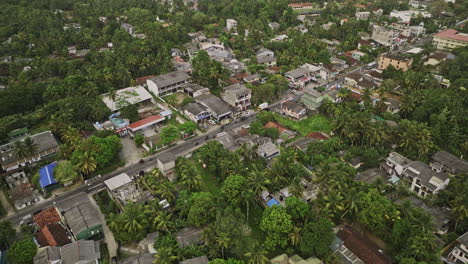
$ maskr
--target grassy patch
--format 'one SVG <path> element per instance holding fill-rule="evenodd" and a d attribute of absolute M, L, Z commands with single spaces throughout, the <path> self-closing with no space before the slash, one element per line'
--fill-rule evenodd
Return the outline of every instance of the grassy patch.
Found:
<path fill-rule="evenodd" d="M 199 169 L 202 179 L 201 183 L 200 190 L 205 192 L 209 192 L 215 196 L 216 196 L 220 195 L 221 191 L 221 189 L 218 185 L 218 181 L 216 177 L 207 169 L 203 169 L 200 165 Z"/>
<path fill-rule="evenodd" d="M 94 195 L 94 198 L 100 209 L 102 213 L 106 216 L 107 216 L 112 213 L 119 213 L 119 210 L 117 206 L 113 200 L 112 200 L 107 191 L 103 191 Z"/>
<path fill-rule="evenodd" d="M 327 133 L 331 132 L 332 128 L 332 124 L 328 118 L 322 115 L 314 115 L 298 121 L 285 118 L 279 115 L 275 115 L 275 119 L 282 125 L 291 129 L 297 131 L 303 135 L 307 135 L 309 133 L 318 131 L 322 131 Z"/>

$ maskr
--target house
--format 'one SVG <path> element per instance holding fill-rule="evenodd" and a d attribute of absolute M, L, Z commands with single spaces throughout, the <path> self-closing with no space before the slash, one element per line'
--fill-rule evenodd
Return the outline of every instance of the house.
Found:
<path fill-rule="evenodd" d="M 385 254 L 377 245 L 373 243 L 371 239 L 365 237 L 359 232 L 350 226 L 346 225 L 344 227 L 340 228 L 333 243 L 330 247 L 343 261 L 343 263 L 351 263 L 374 264 L 392 264 L 390 257 Z"/>
<path fill-rule="evenodd" d="M 247 83 L 261 82 L 260 81 L 262 80 L 262 76 L 260 74 L 256 73 L 257 74 L 253 74 L 245 76 L 242 80 Z"/>
<path fill-rule="evenodd" d="M 326 134 L 322 132 L 313 132 L 309 133 L 306 137 L 314 139 L 318 141 L 328 140 L 329 138 L 330 137 Z"/>
<path fill-rule="evenodd" d="M 435 194 L 439 191 L 446 188 L 450 180 L 447 174 L 443 172 L 437 172 L 433 170 L 430 166 L 420 161 L 412 161 L 403 171 L 402 176 L 408 180 L 411 184 L 410 189 L 412 191 L 424 198 L 428 195 Z"/>
<path fill-rule="evenodd" d="M 284 34 L 280 35 L 275 36 L 273 39 L 270 40 L 273 42 L 280 42 L 288 39 L 288 36 Z"/>
<path fill-rule="evenodd" d="M 132 123 L 127 126 L 127 128 L 130 132 L 135 133 L 139 131 L 143 130 L 162 122 L 163 121 L 167 119 L 163 116 L 159 114 L 156 114 L 143 119 L 136 122 Z"/>
<path fill-rule="evenodd" d="M 220 99 L 216 96 L 211 94 L 205 94 L 199 96 L 195 98 L 195 101 L 200 104 L 207 108 L 213 118 L 219 122 L 223 120 L 228 119 L 232 116 L 233 112 L 229 105 Z"/>
<path fill-rule="evenodd" d="M 251 104 L 250 100 L 251 98 L 251 90 L 246 87 L 245 85 L 239 84 L 234 84 L 224 88 L 221 92 L 221 98 L 230 105 L 240 112 L 246 110 Z"/>
<path fill-rule="evenodd" d="M 400 24 L 401 23 L 408 24 L 410 23 L 412 18 L 414 17 L 421 16 L 424 18 L 430 18 L 431 16 L 431 14 L 427 12 L 422 11 L 410 10 L 406 10 L 400 11 L 394 10 L 389 13 L 390 18 L 397 18 Z"/>
<path fill-rule="evenodd" d="M 12 173 L 4 176 L 4 179 L 9 189 L 14 189 L 14 188 L 24 184 L 28 184 L 29 182 L 29 180 L 24 171 L 16 171 Z"/>
<path fill-rule="evenodd" d="M 154 258 L 154 254 L 148 253 L 140 253 L 140 254 L 128 257 L 122 260 L 120 260 L 116 263 L 119 264 L 153 264 Z"/>
<path fill-rule="evenodd" d="M 227 19 L 226 22 L 226 27 L 228 31 L 231 31 L 233 29 L 235 30 L 237 28 L 238 22 L 236 20 L 232 19 Z"/>
<path fill-rule="evenodd" d="M 321 26 L 323 29 L 328 31 L 329 30 L 330 30 L 333 25 L 336 25 L 336 23 L 332 22 L 327 22 L 329 23 L 324 24 Z"/>
<path fill-rule="evenodd" d="M 425 60 L 424 65 L 430 65 L 434 66 L 438 65 L 453 56 L 453 54 L 449 53 L 440 52 L 436 52 L 427 57 L 426 62 Z"/>
<path fill-rule="evenodd" d="M 256 57 L 257 63 L 258 64 L 266 65 L 267 66 L 272 67 L 277 65 L 277 58 L 276 58 L 273 56 L 260 55 Z"/>
<path fill-rule="evenodd" d="M 289 2 L 288 7 L 291 7 L 293 9 L 311 9 L 313 8 L 313 4 L 309 2 L 306 2 L 302 3 L 290 3 Z"/>
<path fill-rule="evenodd" d="M 442 172 L 452 174 L 457 174 L 464 173 L 468 172 L 468 162 L 446 151 L 439 151 L 433 155 L 431 160 L 430 165 L 432 169 L 438 172 Z"/>
<path fill-rule="evenodd" d="M 287 254 L 283 254 L 270 259 L 270 263 L 273 264 L 322 264 L 324 263 L 320 260 L 314 257 L 310 257 L 305 260 L 301 257 L 298 255 L 294 255 L 290 257 L 289 258 Z"/>
<path fill-rule="evenodd" d="M 396 152 L 391 152 L 383 164 L 381 164 L 382 168 L 390 175 L 400 176 L 404 173 L 403 172 L 409 165 L 412 161 L 411 160 Z"/>
<path fill-rule="evenodd" d="M 392 48 L 401 44 L 402 40 L 398 37 L 400 36 L 400 31 L 390 28 L 377 25 L 373 26 L 372 34 L 371 38 L 376 42 L 384 46 Z"/>
<path fill-rule="evenodd" d="M 292 138 L 296 136 L 296 134 L 295 132 L 290 130 L 276 122 L 270 121 L 264 125 L 264 128 L 273 128 L 278 129 L 279 133 L 281 138 L 284 138 L 288 139 Z"/>
<path fill-rule="evenodd" d="M 37 232 L 34 235 L 35 238 L 40 247 L 54 246 L 63 246 L 68 244 L 72 242 L 72 237 L 64 226 L 59 222 L 55 223 L 49 224 L 42 228 Z"/>
<path fill-rule="evenodd" d="M 231 76 L 244 72 L 246 69 L 246 65 L 236 59 L 224 59 L 222 62 L 223 67 L 227 69 L 231 74 Z"/>
<path fill-rule="evenodd" d="M 125 31 L 131 35 L 133 35 L 135 33 L 135 29 L 132 25 L 127 23 L 123 23 L 122 25 L 121 23 L 121 26 Z"/>
<path fill-rule="evenodd" d="M 333 99 L 327 94 L 322 93 L 314 89 L 310 86 L 306 86 L 303 90 L 304 91 L 304 95 L 302 96 L 301 101 L 309 110 L 316 111 L 322 104 L 324 100 L 328 100 L 332 101 Z"/>
<path fill-rule="evenodd" d="M 78 240 L 85 240 L 89 239 L 98 234 L 102 233 L 102 224 L 100 215 L 100 211 L 91 203 L 90 199 L 87 194 L 82 192 L 76 195 L 65 200 L 61 201 L 57 203 L 57 207 L 61 213 L 65 223 L 67 224 L 75 239 Z"/>
<path fill-rule="evenodd" d="M 360 172 L 358 172 L 354 179 L 356 181 L 364 182 L 369 184 L 373 184 L 379 179 L 385 180 L 387 178 L 387 174 L 382 170 L 379 168 L 370 168 Z"/>
<path fill-rule="evenodd" d="M 210 92 L 209 88 L 203 87 L 197 84 L 192 83 L 188 83 L 184 88 L 184 92 L 190 96 L 192 97 L 196 97 L 205 94 L 209 94 Z"/>
<path fill-rule="evenodd" d="M 190 76 L 186 73 L 182 71 L 175 71 L 147 79 L 147 86 L 150 92 L 157 96 L 163 96 L 171 94 L 183 89 L 183 87 L 190 81 Z"/>
<path fill-rule="evenodd" d="M 149 75 L 147 76 L 139 77 L 135 79 L 136 83 L 141 86 L 146 86 L 146 80 L 150 78 L 155 77 L 155 75 Z"/>
<path fill-rule="evenodd" d="M 101 257 L 100 252 L 99 242 L 90 240 L 79 240 L 81 241 L 76 241 L 66 245 L 60 248 L 60 253 L 62 261 L 62 264 L 89 263 L 98 263 L 98 261 Z"/>
<path fill-rule="evenodd" d="M 58 143 L 53 135 L 51 131 L 45 131 L 30 136 L 30 137 L 37 147 L 35 153 L 34 153 L 28 157 L 21 158 L 16 154 L 15 147 L 15 142 L 24 142 L 25 138 L 21 138 L 6 144 L 0 146 L 0 164 L 4 170 L 8 172 L 12 172 L 17 169 L 40 161 L 58 152 L 59 151 L 59 147 Z"/>
<path fill-rule="evenodd" d="M 465 264 L 468 263 L 468 232 L 467 232 L 462 235 L 456 239 L 456 245 L 449 254 L 448 257 L 448 261 L 451 263 L 461 263 Z"/>
<path fill-rule="evenodd" d="M 370 16 L 371 13 L 367 11 L 362 11 L 364 12 L 356 12 L 355 15 L 356 20 L 368 20 Z"/>
<path fill-rule="evenodd" d="M 425 212 L 426 214 L 431 216 L 431 224 L 436 232 L 438 234 L 442 235 L 447 233 L 451 216 L 450 209 L 436 206 L 429 207 L 424 201 L 412 196 L 410 196 L 401 200 L 397 200 L 396 203 L 401 205 L 403 207 L 410 205 L 418 208 Z"/>
<path fill-rule="evenodd" d="M 258 145 L 256 152 L 259 156 L 268 160 L 270 160 L 279 155 L 280 153 L 280 151 L 278 147 L 270 141 L 263 144 Z"/>
<path fill-rule="evenodd" d="M 398 54 L 385 53 L 385 54 L 380 55 L 378 61 L 378 68 L 379 70 L 383 70 L 387 69 L 390 65 L 394 67 L 395 69 L 404 71 L 405 72 L 410 68 L 413 61 L 413 59 L 402 55 Z"/>
<path fill-rule="evenodd" d="M 157 158 L 156 157 L 157 163 L 157 167 L 160 171 L 160 172 L 171 180 L 175 180 L 174 170 L 176 157 L 175 156 L 172 152 L 166 152 L 162 154 L 159 154 Z"/>
<path fill-rule="evenodd" d="M 303 137 L 287 144 L 286 147 L 291 147 L 297 149 L 297 150 L 306 151 L 308 147 L 312 142 L 316 141 L 315 139 L 307 137 Z"/>
<path fill-rule="evenodd" d="M 204 232 L 203 228 L 191 227 L 188 227 L 184 228 L 180 231 L 176 233 L 176 239 L 178 243 L 179 247 L 183 248 L 184 247 L 195 244 L 198 244 L 202 242 L 203 230 Z"/>
<path fill-rule="evenodd" d="M 267 56 L 274 57 L 275 55 L 273 51 L 269 49 L 265 48 L 260 48 L 262 49 L 259 49 L 256 53 L 257 58 L 259 56 Z"/>
<path fill-rule="evenodd" d="M 39 191 L 34 189 L 32 184 L 28 183 L 24 184 L 22 184 L 15 187 L 10 191 L 10 198 L 12 201 L 16 209 L 22 209 L 28 206 L 38 202 L 42 200 L 43 199 L 41 195 L 40 196 Z"/>
<path fill-rule="evenodd" d="M 39 183 L 44 192 L 45 193 L 50 192 L 64 185 L 59 184 L 54 178 L 54 170 L 58 163 L 54 162 L 52 163 L 47 165 L 40 168 L 39 171 Z"/>
<path fill-rule="evenodd" d="M 115 95 L 108 93 L 104 94 L 100 96 L 105 105 L 113 112 L 115 112 L 128 105 L 142 105 L 155 104 L 152 95 L 142 86 L 133 86 L 135 87 L 130 87 L 122 89 L 115 91 Z"/>
<path fill-rule="evenodd" d="M 172 48 L 171 50 L 170 48 L 171 57 L 178 57 L 183 56 L 183 54 L 181 50 L 177 48 Z"/>
<path fill-rule="evenodd" d="M 299 67 L 299 68 L 289 71 L 284 74 L 285 78 L 290 82 L 290 86 L 294 87 L 295 88 L 301 88 L 303 87 L 312 81 L 312 79 L 311 75 L 314 71 L 305 67 Z"/>
<path fill-rule="evenodd" d="M 468 45 L 468 34 L 464 33 L 461 33 L 456 30 L 452 29 L 449 29 L 442 31 L 433 35 L 433 38 L 432 43 L 437 49 L 444 50 L 451 50 L 456 48 L 463 47 Z"/>
<path fill-rule="evenodd" d="M 33 259 L 33 263 L 36 264 L 50 264 L 61 263 L 60 248 L 61 247 L 57 247 L 53 246 L 55 247 L 49 247 L 39 248 L 36 254 Z"/>
<path fill-rule="evenodd" d="M 61 217 L 56 207 L 50 207 L 48 208 L 43 210 L 38 213 L 33 215 L 32 220 L 33 218 L 33 223 L 38 226 L 39 229 L 43 228 L 50 224 L 54 224 L 59 222 L 61 221 Z"/>
<path fill-rule="evenodd" d="M 180 57 L 178 56 L 172 58 L 172 62 L 173 68 L 174 70 L 188 73 L 192 72 L 191 63 L 186 61 Z"/>
<path fill-rule="evenodd" d="M 271 22 L 267 25 L 271 28 L 270 29 L 274 30 L 278 30 L 280 28 L 280 24 L 276 22 Z"/>
<path fill-rule="evenodd" d="M 211 114 L 206 107 L 198 103 L 193 102 L 188 104 L 182 108 L 184 114 L 188 117 L 194 122 L 197 123 L 201 123 L 210 119 L 211 115 Z"/>
<path fill-rule="evenodd" d="M 305 116 L 306 114 L 306 108 L 300 104 L 294 101 L 288 101 L 282 104 L 282 111 L 287 115 L 296 119 L 299 119 Z"/>
<path fill-rule="evenodd" d="M 140 190 L 137 183 L 132 181 L 132 180 L 126 173 L 122 173 L 103 182 L 104 183 L 110 196 L 113 197 L 115 201 L 123 206 L 129 203 L 142 202 L 150 199 L 151 195 L 147 193 Z"/>
<path fill-rule="evenodd" d="M 206 255 L 202 256 L 189 259 L 179 262 L 179 264 L 208 264 L 209 261 Z"/>

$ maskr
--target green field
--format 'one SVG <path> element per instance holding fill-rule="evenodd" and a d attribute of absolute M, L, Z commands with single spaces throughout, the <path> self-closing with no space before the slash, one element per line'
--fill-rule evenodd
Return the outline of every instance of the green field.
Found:
<path fill-rule="evenodd" d="M 288 119 L 279 115 L 275 115 L 275 119 L 282 125 L 288 128 L 296 131 L 302 134 L 302 135 L 306 135 L 312 132 L 321 131 L 326 133 L 330 133 L 332 129 L 332 125 L 330 120 L 326 117 L 322 115 L 314 115 L 298 121 L 294 120 Z"/>

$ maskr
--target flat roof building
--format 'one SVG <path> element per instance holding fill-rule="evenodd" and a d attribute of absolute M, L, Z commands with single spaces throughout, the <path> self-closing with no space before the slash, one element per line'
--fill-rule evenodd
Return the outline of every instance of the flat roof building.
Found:
<path fill-rule="evenodd" d="M 434 46 L 438 49 L 445 50 L 451 50 L 455 48 L 463 47 L 468 45 L 468 34 L 464 33 L 461 33 L 456 30 L 452 29 L 448 29 L 437 33 L 433 36 L 433 40 L 432 42 Z"/>
<path fill-rule="evenodd" d="M 187 84 L 191 77 L 185 72 L 181 71 L 174 71 L 172 72 L 153 77 L 146 80 L 148 89 L 152 93 L 157 96 L 164 96 L 169 95 L 176 92 L 180 90 Z"/>
<path fill-rule="evenodd" d="M 111 94 L 108 93 L 101 95 L 102 100 L 109 109 L 114 112 L 130 104 L 134 105 L 137 104 L 150 103 L 154 103 L 152 95 L 142 86 L 136 86 L 134 87 L 130 87 L 122 89 L 116 91 L 115 98 L 111 98 Z"/>

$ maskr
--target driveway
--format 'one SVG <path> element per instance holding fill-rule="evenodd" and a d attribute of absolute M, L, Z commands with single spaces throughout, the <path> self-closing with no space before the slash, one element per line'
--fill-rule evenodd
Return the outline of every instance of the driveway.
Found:
<path fill-rule="evenodd" d="M 121 138 L 122 148 L 119 154 L 120 159 L 125 162 L 126 165 L 136 163 L 143 157 L 144 153 L 144 149 L 140 148 L 137 147 L 134 141 L 134 140 L 127 136 Z"/>
<path fill-rule="evenodd" d="M 104 239 L 107 245 L 110 259 L 117 256 L 118 245 L 116 241 L 113 234 L 108 227 L 106 223 L 106 221 L 103 214 L 99 212 L 99 217 L 103 225 Z M 99 206 L 98 206 L 96 202 L 93 198 L 92 195 L 88 195 L 90 199 L 92 205 L 100 212 Z"/>

